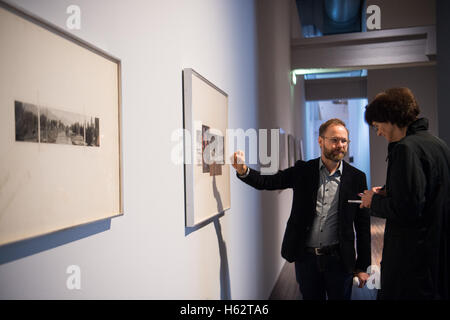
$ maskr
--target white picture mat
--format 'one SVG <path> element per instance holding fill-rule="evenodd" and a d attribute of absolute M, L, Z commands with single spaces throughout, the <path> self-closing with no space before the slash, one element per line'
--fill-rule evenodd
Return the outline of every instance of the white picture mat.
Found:
<path fill-rule="evenodd" d="M 0 42 L 2 59 L 0 59 L 0 146 L 2 151 L 0 155 L 0 245 L 44 234 L 121 214 L 119 110 L 119 65 L 77 44 L 0 7 Z M 15 140 L 15 100 L 40 106 L 100 118 L 100 147 L 24 142 Z"/>
<path fill-rule="evenodd" d="M 228 96 L 191 69 L 185 69 L 184 74 L 185 88 L 188 92 L 185 91 L 185 114 L 186 118 L 189 123 L 185 123 L 186 128 L 191 132 L 192 138 L 192 153 L 195 161 L 196 150 L 197 130 L 201 130 L 202 125 L 208 126 L 212 134 L 221 133 L 224 138 L 224 158 L 228 153 L 226 135 L 226 130 L 228 126 Z M 230 196 L 230 169 L 228 164 L 222 166 L 222 171 L 221 175 L 211 176 L 208 172 L 204 173 L 202 166 L 194 161 L 193 164 L 186 165 L 186 195 L 187 199 L 186 212 L 186 226 L 193 226 L 211 218 L 229 209 L 231 205 Z"/>

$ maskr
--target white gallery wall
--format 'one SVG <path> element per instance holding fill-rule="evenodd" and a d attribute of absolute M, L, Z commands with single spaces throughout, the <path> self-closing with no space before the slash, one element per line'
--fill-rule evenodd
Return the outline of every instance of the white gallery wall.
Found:
<path fill-rule="evenodd" d="M 291 193 L 272 194 L 271 207 L 265 208 L 261 198 L 263 194 L 243 184 L 231 175 L 231 209 L 215 222 L 196 229 L 186 229 L 184 223 L 184 181 L 183 166 L 171 162 L 172 149 L 180 142 L 171 141 L 172 132 L 182 127 L 182 68 L 192 68 L 229 94 L 229 127 L 241 129 L 282 126 L 292 133 L 289 76 L 289 1 L 217 0 L 15 0 L 10 2 L 68 31 L 120 59 L 122 63 L 122 111 L 124 216 L 60 232 L 55 234 L 0 247 L 0 299 L 229 299 L 267 299 L 284 262 L 280 255 L 281 240 L 291 201 Z M 81 8 L 81 30 L 68 30 L 66 8 L 75 4 Z M 66 283 L 70 275 L 66 271 L 70 265 L 79 266 L 81 274 L 81 290 L 68 290 Z M 276 33 L 260 35 L 261 30 L 269 30 L 277 25 Z M 259 108 L 260 99 L 269 99 Z M 272 50 L 273 54 L 258 55 Z"/>
<path fill-rule="evenodd" d="M 272 129 L 281 128 L 285 131 L 285 149 L 287 153 L 287 134 L 295 134 L 300 126 L 300 121 L 296 121 L 298 108 L 293 109 L 293 93 L 295 89 L 291 87 L 290 68 L 291 64 L 290 51 L 291 25 L 290 21 L 292 4 L 290 0 L 275 1 L 271 0 L 257 0 L 258 48 L 258 116 L 260 128 Z M 280 258 L 281 246 L 285 228 L 291 210 L 293 193 L 291 189 L 280 191 L 254 191 L 245 185 L 244 190 L 253 194 L 258 193 L 261 197 L 261 241 L 263 253 L 262 270 L 269 277 L 260 280 L 264 286 L 270 288 L 274 287 L 276 279 L 286 261 Z M 282 169 L 286 168 L 288 164 L 286 155 L 285 164 Z"/>

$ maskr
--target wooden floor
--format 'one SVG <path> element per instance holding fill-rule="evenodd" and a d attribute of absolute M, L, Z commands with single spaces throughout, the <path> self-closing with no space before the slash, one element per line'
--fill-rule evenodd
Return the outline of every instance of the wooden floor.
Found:
<path fill-rule="evenodd" d="M 271 294 L 269 299 L 274 300 L 301 300 L 302 296 L 297 282 L 295 276 L 295 272 L 294 263 L 290 263 L 286 262 L 281 271 L 278 279 Z M 372 265 L 376 265 L 380 268 L 381 255 L 383 247 L 383 240 L 385 220 L 373 217 L 371 217 L 371 239 L 372 249 Z M 362 288 L 353 287 L 352 294 L 352 300 L 375 300 L 376 298 L 377 290 L 369 290 L 366 286 Z"/>

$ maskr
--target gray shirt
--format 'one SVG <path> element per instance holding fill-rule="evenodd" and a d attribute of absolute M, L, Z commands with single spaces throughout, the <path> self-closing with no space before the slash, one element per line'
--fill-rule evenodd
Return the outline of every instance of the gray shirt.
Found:
<path fill-rule="evenodd" d="M 331 176 L 320 157 L 319 164 L 320 179 L 316 202 L 316 212 L 310 232 L 307 236 L 306 246 L 309 247 L 319 248 L 339 243 L 338 232 L 338 213 L 339 191 L 340 182 L 343 169 L 343 162 L 341 161 L 337 170 Z"/>

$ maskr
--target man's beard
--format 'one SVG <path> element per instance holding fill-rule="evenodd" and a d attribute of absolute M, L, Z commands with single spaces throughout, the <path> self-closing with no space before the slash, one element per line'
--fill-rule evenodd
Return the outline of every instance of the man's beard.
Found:
<path fill-rule="evenodd" d="M 323 151 L 325 158 L 326 158 L 333 161 L 338 162 L 342 160 L 345 156 L 347 152 L 345 151 L 347 150 L 343 149 L 340 151 L 333 149 L 327 149 L 325 146 L 324 149 L 324 153 Z"/>

